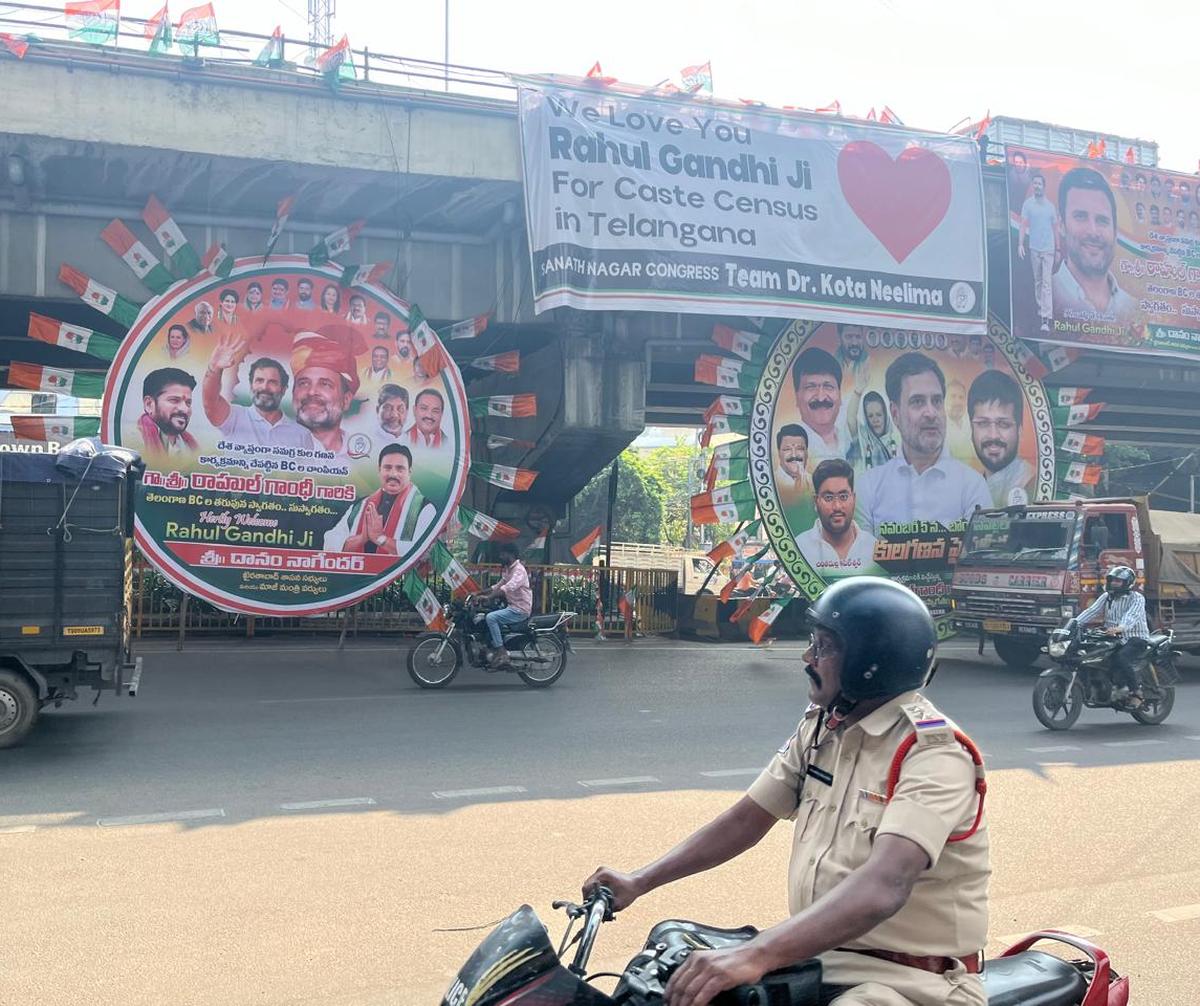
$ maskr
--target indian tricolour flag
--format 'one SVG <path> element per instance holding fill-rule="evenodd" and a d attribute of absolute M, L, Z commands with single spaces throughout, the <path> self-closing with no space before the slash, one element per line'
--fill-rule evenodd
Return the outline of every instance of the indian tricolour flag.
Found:
<path fill-rule="evenodd" d="M 514 373 L 519 372 L 520 354 L 518 350 L 507 352 L 475 358 L 470 365 L 477 369 L 488 371 L 496 371 Z"/>
<path fill-rule="evenodd" d="M 777 618 L 791 600 L 791 595 L 776 600 L 763 612 L 757 616 L 751 621 L 748 632 L 751 640 L 756 643 L 760 641 Z"/>
<path fill-rule="evenodd" d="M 536 471 L 509 466 L 474 462 L 469 465 L 469 474 L 482 479 L 494 485 L 513 491 L 527 491 L 539 475 Z"/>
<path fill-rule="evenodd" d="M 1064 432 L 1058 445 L 1060 450 L 1070 453 L 1087 457 L 1100 456 L 1104 454 L 1106 442 L 1105 437 L 1087 434 L 1077 430 Z"/>
<path fill-rule="evenodd" d="M 113 359 L 120 344 L 119 340 L 85 327 L 67 323 L 35 313 L 30 313 L 27 335 L 31 338 L 52 345 L 87 354 L 107 360 Z"/>
<path fill-rule="evenodd" d="M 592 552 L 598 545 L 601 535 L 602 530 L 600 525 L 598 525 L 583 538 L 571 546 L 570 550 L 576 561 L 582 563 L 588 554 Z"/>
<path fill-rule="evenodd" d="M 186 10 L 182 15 L 177 27 L 176 37 L 179 45 L 201 46 L 220 46 L 219 32 L 214 9 L 210 2 Z"/>
<path fill-rule="evenodd" d="M 190 277 L 199 272 L 202 266 L 199 256 L 165 206 L 152 194 L 149 198 L 142 212 L 142 218 L 146 225 L 154 234 L 160 245 L 170 258 L 172 268 L 177 276 Z"/>
<path fill-rule="evenodd" d="M 8 383 L 13 386 L 35 391 L 67 395 L 80 398 L 99 399 L 103 394 L 104 378 L 103 374 L 89 374 L 70 370 L 13 361 L 8 368 Z"/>
<path fill-rule="evenodd" d="M 341 286 L 350 287 L 379 283 L 392 267 L 392 263 L 388 262 L 348 266 L 342 271 Z"/>
<path fill-rule="evenodd" d="M 210 246 L 203 259 L 203 265 L 206 271 L 219 278 L 224 279 L 230 275 L 235 261 L 228 251 L 224 244 L 218 242 Z"/>
<path fill-rule="evenodd" d="M 707 447 L 714 435 L 749 435 L 749 417 L 723 414 L 718 414 L 711 417 L 701 436 L 700 443 L 701 447 Z"/>
<path fill-rule="evenodd" d="M 10 417 L 14 434 L 18 438 L 37 441 L 68 440 L 98 435 L 100 422 L 99 417 L 57 416 L 35 415 L 26 416 L 14 415 Z"/>
<path fill-rule="evenodd" d="M 711 340 L 718 346 L 748 361 L 757 362 L 765 357 L 770 344 L 761 333 L 748 332 L 731 328 L 722 324 L 715 324 Z"/>
<path fill-rule="evenodd" d="M 404 593 L 417 611 L 427 628 L 433 631 L 445 631 L 446 624 L 441 605 L 433 591 L 416 573 L 410 571 L 405 576 L 403 582 Z"/>
<path fill-rule="evenodd" d="M 359 219 L 326 235 L 309 251 L 308 256 L 310 264 L 316 266 L 321 265 L 348 251 L 357 236 L 365 225 L 365 220 Z"/>
<path fill-rule="evenodd" d="M 730 457 L 726 455 L 714 454 L 706 476 L 710 479 L 710 483 L 717 481 L 744 481 L 749 478 L 748 459 L 744 457 Z"/>
<path fill-rule="evenodd" d="M 174 282 L 172 275 L 153 253 L 136 236 L 122 220 L 114 219 L 101 231 L 101 237 L 109 247 L 121 257 L 139 279 L 156 294 L 164 293 Z"/>
<path fill-rule="evenodd" d="M 464 505 L 460 504 L 458 510 L 459 521 L 470 535 L 486 540 L 513 540 L 520 536 L 520 530 L 514 527 Z"/>
<path fill-rule="evenodd" d="M 435 570 L 451 588 L 452 596 L 459 597 L 479 592 L 479 586 L 466 569 L 441 542 L 435 542 L 431 558 Z"/>
<path fill-rule="evenodd" d="M 709 422 L 714 415 L 727 415 L 740 416 L 745 414 L 744 399 L 735 396 L 721 395 L 706 409 L 704 416 L 705 423 Z"/>
<path fill-rule="evenodd" d="M 105 44 L 117 39 L 120 16 L 120 0 L 67 0 L 64 11 L 70 37 L 75 40 L 96 44 Z"/>
<path fill-rule="evenodd" d="M 150 42 L 149 51 L 151 55 L 158 55 L 168 52 L 173 44 L 173 30 L 169 12 L 168 4 L 164 3 L 161 9 L 150 17 L 145 24 L 144 37 Z"/>
<path fill-rule="evenodd" d="M 410 337 L 422 368 L 428 377 L 435 377 L 449 362 L 449 357 L 436 333 L 426 320 L 417 304 L 412 304 L 410 308 L 409 320 Z"/>
<path fill-rule="evenodd" d="M 133 324 L 140 310 L 139 306 L 116 293 L 113 289 L 97 282 L 68 264 L 64 263 L 59 267 L 58 280 L 76 293 L 84 303 L 127 327 Z"/>
<path fill-rule="evenodd" d="M 1070 462 L 1066 464 L 1060 464 L 1056 466 L 1058 479 L 1063 482 L 1084 485 L 1097 485 L 1100 481 L 1104 467 L 1083 462 Z"/>
<path fill-rule="evenodd" d="M 1093 420 L 1098 417 L 1106 403 L 1084 403 L 1066 407 L 1052 407 L 1051 411 L 1053 424 L 1057 428 L 1074 427 Z"/>
<path fill-rule="evenodd" d="M 1072 387 L 1059 387 L 1055 393 L 1055 404 L 1060 407 L 1068 407 L 1083 404 L 1091 393 L 1092 388 Z"/>
<path fill-rule="evenodd" d="M 520 393 L 522 394 L 490 396 L 469 399 L 469 410 L 472 416 L 494 416 L 511 418 L 536 417 L 537 411 L 536 395 L 532 393 Z"/>
<path fill-rule="evenodd" d="M 748 542 L 756 536 L 761 526 L 761 521 L 755 521 L 747 525 L 744 529 L 725 541 L 720 543 L 707 553 L 708 557 L 715 565 L 719 564 L 727 558 L 732 558 L 740 555 Z"/>
<path fill-rule="evenodd" d="M 448 339 L 453 340 L 475 338 L 486 330 L 489 320 L 489 314 L 483 314 L 456 323 L 448 328 Z"/>

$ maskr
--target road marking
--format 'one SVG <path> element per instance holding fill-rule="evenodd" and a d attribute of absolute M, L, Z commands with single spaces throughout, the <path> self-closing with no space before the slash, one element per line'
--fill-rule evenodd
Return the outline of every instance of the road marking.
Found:
<path fill-rule="evenodd" d="M 1130 747 L 1167 744 L 1165 740 L 1149 739 L 1142 739 L 1140 740 L 1134 740 L 1110 742 L 1104 742 L 1102 746 L 1109 747 Z"/>
<path fill-rule="evenodd" d="M 589 788 L 596 788 L 615 787 L 638 784 L 660 783 L 661 779 L 651 776 L 634 776 L 630 777 L 587 780 L 578 781 L 579 785 Z"/>
<path fill-rule="evenodd" d="M 1027 751 L 1035 753 L 1053 753 L 1083 750 L 1078 746 L 1066 744 L 1062 745 L 1052 745 L 1026 748 Z"/>
<path fill-rule="evenodd" d="M 527 793 L 527 789 L 522 786 L 498 786 L 481 788 L 441 791 L 435 791 L 431 794 L 438 799 L 454 799 Z"/>
<path fill-rule="evenodd" d="M 1200 735 L 1185 735 L 1185 739 L 1196 741 L 1200 741 Z"/>
<path fill-rule="evenodd" d="M 1168 909 L 1155 911 L 1147 913 L 1163 922 L 1177 922 L 1200 918 L 1200 903 Z"/>
<path fill-rule="evenodd" d="M 402 696 L 394 693 L 382 693 L 367 695 L 314 697 L 267 699 L 261 699 L 257 700 L 259 704 L 293 704 L 327 702 L 350 702 L 373 701 L 387 698 L 394 699 Z"/>
<path fill-rule="evenodd" d="M 745 769 L 728 769 L 708 771 L 704 771 L 699 773 L 702 777 L 713 778 L 717 778 L 754 775 L 757 776 L 763 770 L 760 768 L 749 768 Z"/>
<path fill-rule="evenodd" d="M 18 826 L 0 827 L 0 835 L 23 834 L 35 832 L 37 829 L 37 825 L 20 825 Z"/>
<path fill-rule="evenodd" d="M 368 797 L 357 797 L 353 798 L 340 798 L 279 804 L 279 809 L 285 811 L 299 811 L 320 809 L 376 805 L 375 799 Z"/>
<path fill-rule="evenodd" d="M 97 819 L 98 827 L 113 827 L 160 823 L 168 823 L 225 817 L 225 811 L 221 808 L 195 810 Z"/>

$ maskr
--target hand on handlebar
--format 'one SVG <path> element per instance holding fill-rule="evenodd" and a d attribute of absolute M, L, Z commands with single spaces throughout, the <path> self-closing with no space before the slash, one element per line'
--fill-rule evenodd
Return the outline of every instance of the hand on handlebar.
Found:
<path fill-rule="evenodd" d="M 582 892 L 585 899 L 589 897 L 599 885 L 609 888 L 613 895 L 612 907 L 614 912 L 620 911 L 632 905 L 645 891 L 634 876 L 616 871 L 606 867 L 600 867 L 582 884 Z"/>
<path fill-rule="evenodd" d="M 707 1006 L 720 992 L 759 981 L 765 970 L 758 962 L 756 953 L 748 945 L 721 949 L 693 952 L 670 978 L 665 991 L 666 1006 Z"/>

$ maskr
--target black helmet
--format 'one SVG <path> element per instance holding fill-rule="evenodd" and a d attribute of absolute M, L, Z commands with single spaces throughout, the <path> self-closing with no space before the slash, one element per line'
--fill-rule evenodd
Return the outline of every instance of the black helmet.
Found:
<path fill-rule="evenodd" d="M 1136 572 L 1131 568 L 1124 565 L 1110 567 L 1105 578 L 1105 590 L 1108 595 L 1113 598 L 1129 593 L 1136 582 Z"/>
<path fill-rule="evenodd" d="M 869 576 L 855 576 L 841 580 L 827 588 L 810 608 L 808 613 L 810 624 L 824 628 L 836 636 L 842 648 L 841 695 L 835 705 L 848 706 L 862 700 L 892 696 L 921 687 L 928 676 L 936 646 L 936 632 L 933 621 L 924 603 L 908 587 L 884 578 Z"/>

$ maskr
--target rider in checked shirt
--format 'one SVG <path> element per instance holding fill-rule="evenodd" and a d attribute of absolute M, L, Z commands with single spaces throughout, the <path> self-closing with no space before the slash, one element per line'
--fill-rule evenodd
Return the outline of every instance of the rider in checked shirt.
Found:
<path fill-rule="evenodd" d="M 1137 665 L 1148 649 L 1149 630 L 1144 596 L 1135 589 L 1136 575 L 1133 569 L 1124 565 L 1111 567 L 1105 576 L 1105 590 L 1096 601 L 1078 616 L 1079 625 L 1084 625 L 1103 616 L 1105 634 L 1121 638 L 1123 645 L 1113 654 L 1112 663 L 1114 682 L 1117 686 L 1113 697 L 1117 700 L 1132 696 L 1136 701 L 1141 698 L 1137 672 Z"/>

